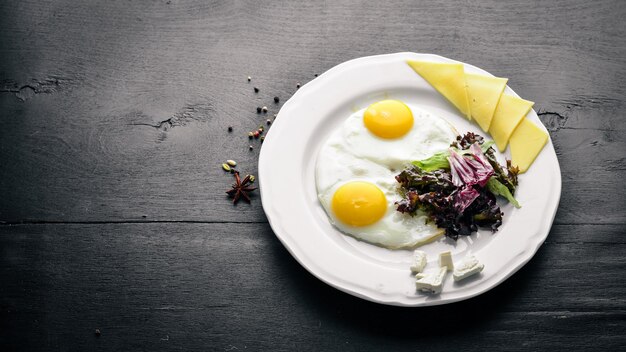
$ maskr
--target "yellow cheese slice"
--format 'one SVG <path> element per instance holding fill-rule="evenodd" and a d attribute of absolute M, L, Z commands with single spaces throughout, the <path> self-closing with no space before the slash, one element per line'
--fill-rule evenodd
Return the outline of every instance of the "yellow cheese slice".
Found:
<path fill-rule="evenodd" d="M 491 123 L 495 111 L 508 79 L 469 73 L 465 76 L 467 87 L 467 91 L 471 113 L 471 117 L 476 121 L 483 131 L 487 132 Z"/>
<path fill-rule="evenodd" d="M 501 97 L 489 127 L 489 132 L 494 140 L 500 152 L 504 152 L 511 136 L 514 130 L 531 109 L 535 102 L 504 94 Z"/>
<path fill-rule="evenodd" d="M 526 172 L 546 143 L 548 139 L 548 133 L 526 118 L 524 118 L 517 127 L 510 138 L 511 152 L 512 158 L 511 160 L 513 165 L 518 166 L 520 173 Z"/>
<path fill-rule="evenodd" d="M 407 62 L 411 68 L 421 76 L 441 94 L 446 98 L 470 120 L 470 110 L 467 93 L 464 69 L 463 64 L 457 63 L 441 63 L 409 60 Z"/>

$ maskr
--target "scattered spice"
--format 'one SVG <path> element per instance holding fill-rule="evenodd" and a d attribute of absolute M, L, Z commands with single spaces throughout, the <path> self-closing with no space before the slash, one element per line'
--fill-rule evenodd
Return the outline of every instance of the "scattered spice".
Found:
<path fill-rule="evenodd" d="M 232 126 L 228 126 L 228 132 L 232 132 L 233 131 L 233 127 Z"/>
<path fill-rule="evenodd" d="M 236 161 L 232 160 L 230 160 L 230 159 L 225 162 L 230 166 L 235 167 L 237 165 Z"/>
<path fill-rule="evenodd" d="M 233 198 L 233 204 L 237 204 L 237 203 L 241 197 L 248 203 L 250 203 L 250 199 L 248 193 L 256 190 L 256 187 L 249 187 L 251 175 L 247 175 L 243 180 L 240 179 L 239 172 L 236 171 L 234 172 L 235 182 L 230 190 L 226 191 L 229 197 Z"/>
<path fill-rule="evenodd" d="M 257 113 L 261 113 L 262 109 L 261 107 L 257 107 L 256 110 Z"/>
<path fill-rule="evenodd" d="M 248 134 L 248 138 L 251 139 L 253 138 L 253 132 L 249 132 Z"/>
<path fill-rule="evenodd" d="M 250 82 L 252 78 L 250 77 L 252 76 L 248 76 L 247 79 L 248 82 Z"/>
<path fill-rule="evenodd" d="M 99 337 L 101 334 L 101 333 L 100 329 L 95 329 L 95 336 Z"/>
<path fill-rule="evenodd" d="M 280 100 L 278 96 L 276 96 L 273 98 L 275 103 L 279 103 Z"/>
<path fill-rule="evenodd" d="M 271 125 L 272 121 L 269 119 L 266 120 L 267 125 Z"/>
<path fill-rule="evenodd" d="M 258 138 L 260 136 L 260 132 L 257 130 L 258 131 L 254 131 L 253 134 L 254 138 Z"/>
<path fill-rule="evenodd" d="M 249 176 L 250 183 L 253 183 L 255 180 L 255 176 L 253 175 L 247 175 L 247 177 Z"/>
<path fill-rule="evenodd" d="M 249 145 L 249 150 L 253 150 L 253 146 L 251 145 Z"/>
<path fill-rule="evenodd" d="M 314 73 L 314 77 L 318 77 L 318 76 L 317 72 L 315 75 Z"/>
<path fill-rule="evenodd" d="M 262 143 L 265 139 L 265 136 L 261 136 L 260 140 L 261 140 Z"/>
<path fill-rule="evenodd" d="M 259 88 L 255 87 L 253 88 L 255 93 L 258 93 L 259 92 Z"/>
<path fill-rule="evenodd" d="M 297 83 L 296 87 L 299 89 L 301 85 L 299 84 L 301 83 Z"/>
<path fill-rule="evenodd" d="M 232 170 L 230 166 L 226 163 L 223 163 L 222 166 L 223 170 L 227 172 L 230 172 Z"/>
<path fill-rule="evenodd" d="M 268 112 L 268 108 L 265 106 L 263 106 L 261 110 L 263 113 L 267 113 Z"/>

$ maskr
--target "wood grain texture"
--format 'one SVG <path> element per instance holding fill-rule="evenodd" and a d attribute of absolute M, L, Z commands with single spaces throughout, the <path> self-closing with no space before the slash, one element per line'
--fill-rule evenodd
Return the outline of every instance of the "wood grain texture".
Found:
<path fill-rule="evenodd" d="M 582 1 L 384 1 L 204 1 L 200 0 L 124 1 L 25 0 L 0 2 L 0 298 L 0 351 L 171 350 L 425 350 L 615 350 L 626 344 L 625 284 L 626 232 L 625 151 L 626 43 L 626 7 L 620 0 Z M 563 192 L 555 223 L 545 244 L 531 262 L 499 287 L 475 299 L 442 307 L 406 309 L 376 305 L 342 293 L 323 284 L 298 265 L 272 234 L 256 195 L 252 204 L 233 207 L 223 193 L 232 181 L 218 166 L 226 159 L 237 159 L 242 173 L 256 173 L 260 141 L 248 141 L 247 132 L 265 122 L 304 83 L 341 62 L 357 57 L 401 51 L 433 53 L 467 62 L 509 79 L 509 84 L 519 95 L 536 102 L 535 108 L 551 134 L 562 170 Z M 256 107 L 267 105 L 269 116 L 256 114 Z"/>
<path fill-rule="evenodd" d="M 303 83 L 340 62 L 360 56 L 401 51 L 432 52 L 479 65 L 495 74 L 510 77 L 511 86 L 521 95 L 537 102 L 536 107 L 552 130 L 564 177 L 574 181 L 564 184 L 563 203 L 568 207 L 558 213 L 558 223 L 626 223 L 625 212 L 612 210 L 603 199 L 624 189 L 614 181 L 623 176 L 626 122 L 623 111 L 626 49 L 621 45 L 625 30 L 619 24 L 625 8 L 618 1 L 588 4 L 582 1 L 524 5 L 468 1 L 455 10 L 464 12 L 457 21 L 448 20 L 455 7 L 441 2 L 400 2 L 365 6 L 353 1 L 325 3 L 289 2 L 259 5 L 255 2 L 156 2 L 149 5 L 122 1 L 91 3 L 23 1 L 14 6 L 5 2 L 0 67 L 0 78 L 5 94 L 0 94 L 1 157 L 0 188 L 6 200 L 0 204 L 0 220 L 6 222 L 39 221 L 171 221 L 266 221 L 259 206 L 230 208 L 223 192 L 229 181 L 218 166 L 226 157 L 238 160 L 244 172 L 256 172 L 259 141 L 252 142 L 256 150 L 249 152 L 247 133 L 266 120 L 255 112 L 257 106 L 267 105 L 272 116 L 295 90 L 297 81 Z M 590 176 L 599 179 L 590 192 L 574 193 Z M 283 100 L 277 106 L 271 99 L 276 95 Z M 232 134 L 225 132 L 229 124 L 235 128 Z M 261 88 L 256 95 L 251 86 Z"/>
<path fill-rule="evenodd" d="M 8 350 L 58 350 L 70 345 L 77 350 L 158 350 L 226 350 L 232 345 L 238 349 L 283 351 L 350 350 L 358 351 L 401 350 L 449 350 L 451 346 L 460 346 L 469 351 L 579 348 L 595 350 L 626 344 L 623 332 L 626 326 L 623 272 L 626 267 L 626 247 L 620 228 L 612 225 L 584 226 L 556 225 L 536 257 L 509 280 L 487 293 L 471 300 L 444 306 L 414 309 L 384 306 L 360 300 L 329 287 L 305 271 L 283 247 L 266 224 L 68 224 L 6 226 L 0 227 L 0 276 L 6 279 L 0 289 L 2 317 L 0 341 Z M 585 234 L 591 231 L 597 236 L 594 242 L 584 242 Z M 96 327 L 103 333 L 99 338 L 94 335 Z M 587 256 L 589 252 L 602 254 Z"/>

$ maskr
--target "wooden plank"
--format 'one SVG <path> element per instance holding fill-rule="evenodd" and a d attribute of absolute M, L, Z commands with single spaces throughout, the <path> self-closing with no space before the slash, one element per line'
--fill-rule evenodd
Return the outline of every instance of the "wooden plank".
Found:
<path fill-rule="evenodd" d="M 626 206 L 626 190 L 621 184 L 626 168 L 626 160 L 624 152 L 626 148 L 626 141 L 618 131 L 562 129 L 551 133 L 559 161 L 562 178 L 562 191 L 560 203 L 555 220 L 556 223 L 583 224 L 588 223 L 626 223 L 626 212 L 622 211 Z"/>
<path fill-rule="evenodd" d="M 623 272 L 626 267 L 626 244 L 623 240 L 623 226 L 607 225 L 582 226 L 556 225 L 546 242 L 530 263 L 500 286 L 474 299 L 450 305 L 421 309 L 410 309 L 374 304 L 343 293 L 317 280 L 297 263 L 274 236 L 266 224 L 173 224 L 73 224 L 0 226 L 0 278 L 0 345 L 3 350 L 57 350 L 69 345 L 82 350 L 174 349 L 187 350 L 336 350 L 449 350 L 451 346 L 461 346 L 470 351 L 513 349 L 612 349 L 626 343 L 623 332 L 626 327 Z M 93 335 L 96 328 L 103 334 L 99 337 Z"/>
<path fill-rule="evenodd" d="M 243 172 L 256 173 L 259 141 L 250 152 L 246 133 L 266 120 L 254 112 L 257 106 L 267 105 L 273 115 L 295 90 L 296 82 L 304 83 L 337 63 L 360 56 L 401 51 L 432 52 L 472 63 L 510 79 L 511 86 L 524 97 L 535 100 L 555 140 L 564 178 L 564 191 L 557 223 L 626 223 L 623 207 L 626 196 L 620 182 L 624 168 L 624 88 L 626 48 L 620 44 L 626 32 L 620 24 L 625 12 L 620 2 L 556 1 L 536 7 L 518 3 L 508 4 L 493 0 L 464 5 L 462 20 L 449 21 L 449 14 L 459 12 L 450 3 L 401 1 L 365 7 L 348 2 L 318 3 L 306 1 L 267 4 L 262 8 L 255 2 L 198 3 L 192 2 L 156 3 L 149 6 L 123 2 L 67 4 L 60 2 L 21 1 L 19 6 L 1 5 L 6 18 L 0 38 L 0 120 L 4 122 L 0 135 L 0 194 L 0 222 L 61 221 L 266 221 L 257 198 L 253 206 L 231 207 L 223 193 L 231 181 L 218 167 L 227 158 L 237 159 Z M 373 13 L 381 13 L 394 21 L 374 20 Z M 277 94 L 282 102 L 276 106 L 271 99 Z M 231 135 L 226 130 L 230 124 L 235 128 Z M 252 86 L 262 89 L 256 95 Z"/>

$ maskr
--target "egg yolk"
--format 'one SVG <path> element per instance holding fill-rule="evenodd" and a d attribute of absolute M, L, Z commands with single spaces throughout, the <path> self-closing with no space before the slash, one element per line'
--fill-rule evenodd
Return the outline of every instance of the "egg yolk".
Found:
<path fill-rule="evenodd" d="M 414 121 L 412 113 L 409 107 L 401 101 L 395 100 L 384 100 L 370 105 L 366 110 L 363 117 L 366 128 L 375 135 L 381 138 L 390 139 L 397 138 L 403 136 L 412 128 Z"/>
<path fill-rule="evenodd" d="M 337 218 L 342 222 L 348 225 L 355 226 L 364 226 L 372 224 L 381 219 L 385 214 L 387 207 L 387 202 L 384 193 L 375 185 L 371 183 L 362 181 L 353 181 L 340 186 L 333 195 L 332 204 L 332 209 Z"/>

